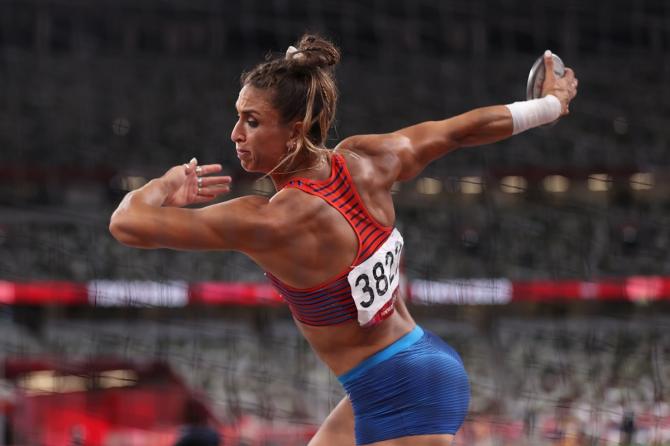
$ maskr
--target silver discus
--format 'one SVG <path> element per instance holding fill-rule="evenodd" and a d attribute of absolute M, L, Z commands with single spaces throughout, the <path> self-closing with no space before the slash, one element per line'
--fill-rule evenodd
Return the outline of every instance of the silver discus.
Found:
<path fill-rule="evenodd" d="M 541 97 L 542 87 L 545 77 L 545 72 L 544 57 L 540 56 L 534 63 L 529 73 L 527 84 L 526 99 L 529 100 Z M 554 62 L 554 72 L 557 77 L 563 77 L 565 73 L 565 65 L 559 56 L 555 54 L 552 54 Z"/>

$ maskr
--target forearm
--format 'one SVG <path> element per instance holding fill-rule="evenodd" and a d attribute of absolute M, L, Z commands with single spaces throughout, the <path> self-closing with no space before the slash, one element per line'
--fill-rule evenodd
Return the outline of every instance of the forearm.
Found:
<path fill-rule="evenodd" d="M 561 105 L 559 100 L 554 96 L 549 95 L 543 98 L 534 100 L 517 102 L 511 104 L 486 107 L 476 109 L 449 120 L 443 121 L 446 128 L 445 133 L 452 133 L 448 136 L 452 141 L 452 148 L 482 145 L 496 142 L 538 126 L 547 124 L 559 118 L 561 114 Z"/>
<path fill-rule="evenodd" d="M 151 181 L 142 187 L 134 191 L 129 192 L 123 199 L 117 208 L 111 216 L 109 229 L 113 236 L 119 241 L 127 245 L 138 247 L 153 247 L 155 246 L 136 234 L 134 228 L 147 221 L 148 215 L 152 208 L 161 207 L 168 196 L 166 189 L 162 183 L 160 178 Z"/>
<path fill-rule="evenodd" d="M 137 203 L 141 203 L 148 206 L 159 207 L 163 205 L 169 194 L 168 190 L 162 177 L 159 177 L 151 180 L 143 186 L 127 194 L 124 200 L 128 199 L 129 202 Z"/>
<path fill-rule="evenodd" d="M 475 109 L 452 119 L 459 121 L 447 124 L 452 129 L 449 138 L 452 139 L 450 150 L 460 147 L 465 147 L 489 144 L 511 137 L 514 129 L 512 115 L 507 106 L 500 105 Z"/>

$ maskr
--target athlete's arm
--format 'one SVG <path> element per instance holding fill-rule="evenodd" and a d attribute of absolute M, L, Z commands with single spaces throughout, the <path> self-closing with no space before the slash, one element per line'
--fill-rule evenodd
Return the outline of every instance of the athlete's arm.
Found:
<path fill-rule="evenodd" d="M 494 143 L 512 136 L 514 128 L 512 113 L 505 104 L 479 108 L 445 120 L 425 122 L 384 135 L 366 135 L 353 137 L 349 141 L 345 140 L 343 145 L 377 160 L 373 161 L 378 167 L 380 172 L 388 172 L 391 176 L 390 181 L 402 181 L 414 178 L 431 162 L 458 148 Z M 561 117 L 568 113 L 568 106 L 576 93 L 576 81 L 573 70 L 567 69 L 564 77 L 556 78 L 553 74 L 553 59 L 545 56 L 545 64 L 548 75 L 543 86 L 543 96 L 553 94 L 561 104 Z"/>
<path fill-rule="evenodd" d="M 407 181 L 415 177 L 431 162 L 460 147 L 479 145 L 496 142 L 512 135 L 513 127 L 511 114 L 505 106 L 494 106 L 473 110 L 461 115 L 441 121 L 425 122 L 387 134 L 353 136 L 342 141 L 337 148 L 347 149 L 369 158 L 375 167 L 378 177 L 389 189 L 394 181 Z"/>
<path fill-rule="evenodd" d="M 425 122 L 396 131 L 392 135 L 397 138 L 396 152 L 401 166 L 396 180 L 402 181 L 412 179 L 417 175 L 431 162 L 458 148 L 493 143 L 512 136 L 513 128 L 512 114 L 503 104 L 475 109 L 454 117 L 445 120 Z"/>
<path fill-rule="evenodd" d="M 278 231 L 276 226 L 280 219 L 278 214 L 274 213 L 268 198 L 257 196 L 247 196 L 196 209 L 178 207 L 211 199 L 229 190 L 230 177 L 202 177 L 210 179 L 198 195 L 194 164 L 189 167 L 181 166 L 172 167 L 164 176 L 151 181 L 141 188 L 127 194 L 111 217 L 110 232 L 120 243 L 139 248 L 167 248 L 189 250 L 234 250 L 250 253 L 257 253 L 276 242 Z"/>

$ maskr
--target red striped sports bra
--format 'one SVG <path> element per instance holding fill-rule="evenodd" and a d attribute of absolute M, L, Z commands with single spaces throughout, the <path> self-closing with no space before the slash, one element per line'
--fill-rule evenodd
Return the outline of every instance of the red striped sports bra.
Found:
<path fill-rule="evenodd" d="M 392 314 L 398 280 L 398 262 L 402 245 L 402 238 L 396 229 L 383 226 L 370 215 L 357 191 L 342 154 L 332 153 L 331 174 L 327 179 L 320 181 L 302 178 L 295 178 L 287 183 L 286 187 L 295 188 L 321 198 L 343 215 L 352 227 L 358 239 L 358 252 L 352 265 L 341 274 L 317 286 L 305 289 L 298 289 L 285 284 L 268 272 L 267 275 L 282 297 L 288 304 L 295 318 L 302 323 L 314 326 L 336 325 L 355 318 L 363 326 L 373 325 L 380 322 Z M 388 252 L 380 252 L 380 248 L 385 248 Z"/>

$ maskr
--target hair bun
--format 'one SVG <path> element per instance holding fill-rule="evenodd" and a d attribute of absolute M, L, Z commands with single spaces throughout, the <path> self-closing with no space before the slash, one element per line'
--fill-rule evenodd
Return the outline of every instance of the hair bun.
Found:
<path fill-rule="evenodd" d="M 340 59 L 340 51 L 333 43 L 317 35 L 311 34 L 304 34 L 296 45 L 297 51 L 287 52 L 287 58 L 297 65 L 307 68 L 328 68 L 333 67 L 339 63 Z"/>

